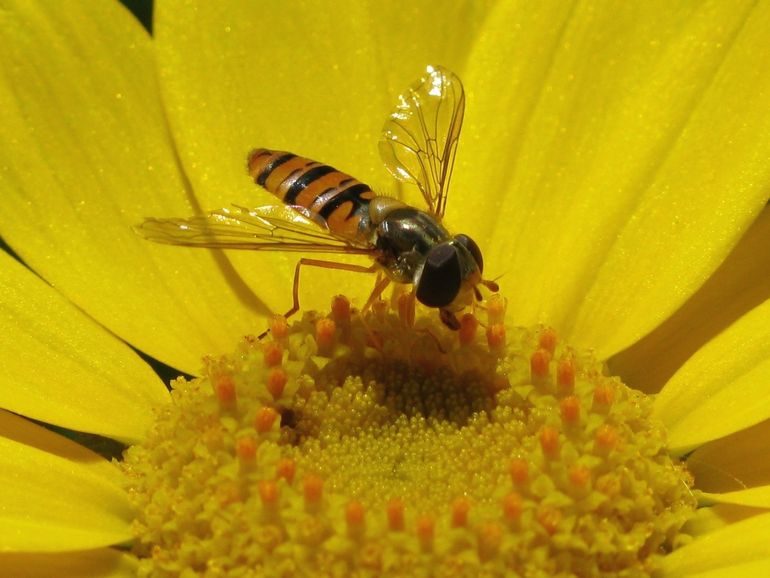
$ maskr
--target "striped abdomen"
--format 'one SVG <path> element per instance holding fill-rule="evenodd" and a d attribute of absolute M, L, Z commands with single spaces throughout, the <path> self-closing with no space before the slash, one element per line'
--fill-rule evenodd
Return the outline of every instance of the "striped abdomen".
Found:
<path fill-rule="evenodd" d="M 256 183 L 275 195 L 288 205 L 305 207 L 325 221 L 333 233 L 353 239 L 359 235 L 359 226 L 362 215 L 368 215 L 368 202 L 376 196 L 369 186 L 327 165 L 283 151 L 275 151 L 264 149 L 256 149 L 248 156 L 248 165 L 249 173 Z"/>

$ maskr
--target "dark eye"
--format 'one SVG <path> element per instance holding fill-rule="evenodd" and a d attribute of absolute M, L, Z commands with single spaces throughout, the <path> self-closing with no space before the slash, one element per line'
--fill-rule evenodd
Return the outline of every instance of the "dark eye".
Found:
<path fill-rule="evenodd" d="M 456 249 L 448 244 L 442 244 L 434 247 L 428 252 L 425 264 L 416 289 L 416 297 L 423 304 L 430 307 L 443 307 L 449 305 L 455 298 L 460 290 L 461 280 L 461 272 L 459 259 Z"/>
<path fill-rule="evenodd" d="M 464 246 L 470 253 L 476 262 L 480 273 L 483 273 L 483 258 L 480 250 L 477 244 L 469 236 L 462 234 L 458 234 L 455 238 L 456 241 Z"/>

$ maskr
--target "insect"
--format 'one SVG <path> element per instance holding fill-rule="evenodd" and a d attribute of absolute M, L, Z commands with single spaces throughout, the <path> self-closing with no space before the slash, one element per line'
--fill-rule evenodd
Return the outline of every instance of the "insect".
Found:
<path fill-rule="evenodd" d="M 368 255 L 374 261 L 371 267 L 304 257 L 298 260 L 294 275 L 293 306 L 284 316 L 288 317 L 299 310 L 299 282 L 301 266 L 316 266 L 377 274 L 376 284 L 364 308 L 368 308 L 391 282 L 414 285 L 413 296 L 424 305 L 438 309 L 444 325 L 456 330 L 460 325 L 456 313 L 482 298 L 478 284 L 497 292 L 496 282 L 482 279 L 483 259 L 478 245 L 465 234 L 452 235 L 441 225 L 447 205 L 448 190 L 463 120 L 465 101 L 463 86 L 457 76 L 442 66 L 427 66 L 426 73 L 400 96 L 395 108 L 385 121 L 379 146 L 382 161 L 396 179 L 418 186 L 428 210 L 418 209 L 394 198 L 377 195 L 369 186 L 329 166 L 291 153 L 260 148 L 248 154 L 247 169 L 254 182 L 279 198 L 283 203 L 251 209 L 236 206 L 189 218 L 149 218 L 137 227 L 137 232 L 148 240 L 175 245 L 212 248 Z"/>

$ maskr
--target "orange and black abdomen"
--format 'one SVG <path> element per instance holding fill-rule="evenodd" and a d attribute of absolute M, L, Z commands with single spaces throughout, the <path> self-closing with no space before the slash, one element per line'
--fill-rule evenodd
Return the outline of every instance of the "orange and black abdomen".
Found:
<path fill-rule="evenodd" d="M 266 149 L 256 149 L 249 154 L 248 161 L 249 173 L 256 183 L 275 195 L 287 205 L 304 207 L 325 221 L 333 233 L 353 239 L 358 236 L 361 215 L 365 214 L 369 201 L 376 196 L 369 186 L 327 165 L 283 151 L 274 151 Z"/>

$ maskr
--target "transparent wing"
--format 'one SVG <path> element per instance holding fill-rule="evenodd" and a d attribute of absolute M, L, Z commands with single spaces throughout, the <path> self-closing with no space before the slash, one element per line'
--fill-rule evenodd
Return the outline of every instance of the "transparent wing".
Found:
<path fill-rule="evenodd" d="M 306 208 L 283 205 L 271 205 L 251 209 L 235 206 L 214 211 L 206 215 L 187 218 L 148 218 L 134 229 L 138 234 L 148 240 L 160 243 L 184 246 L 211 248 L 274 251 L 290 251 L 365 254 L 373 254 L 373 248 L 357 244 L 347 239 L 335 236 L 322 221 L 315 220 Z"/>
<path fill-rule="evenodd" d="M 440 66 L 427 66 L 427 73 L 401 95 L 395 108 L 384 125 L 379 147 L 381 157 L 386 167 L 397 179 L 417 185 L 424 197 L 431 213 L 441 219 L 445 212 L 449 182 L 453 166 L 463 119 L 465 102 L 464 91 L 460 79 L 452 72 Z"/>

